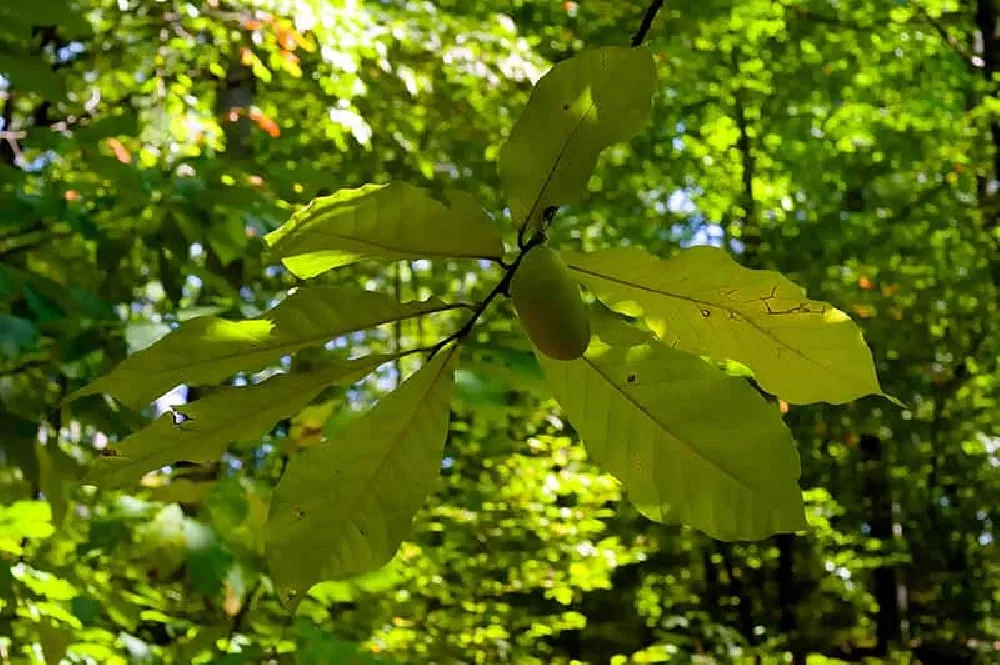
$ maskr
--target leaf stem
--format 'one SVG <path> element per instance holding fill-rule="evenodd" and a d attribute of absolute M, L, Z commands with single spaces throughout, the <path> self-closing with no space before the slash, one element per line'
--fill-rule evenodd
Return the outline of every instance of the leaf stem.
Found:
<path fill-rule="evenodd" d="M 547 237 L 544 231 L 539 230 L 526 242 L 522 244 L 519 238 L 519 246 L 520 250 L 517 257 L 507 268 L 503 277 L 477 306 L 470 317 L 461 328 L 443 339 L 428 350 L 428 359 L 433 358 L 436 353 L 452 342 L 462 340 L 470 334 L 479 319 L 493 301 L 500 295 L 508 296 L 511 282 L 517 269 L 527 252 L 534 247 L 543 243 Z"/>

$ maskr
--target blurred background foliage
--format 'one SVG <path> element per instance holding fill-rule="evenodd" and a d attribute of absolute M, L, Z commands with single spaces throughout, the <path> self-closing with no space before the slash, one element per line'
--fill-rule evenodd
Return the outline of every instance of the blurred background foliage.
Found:
<path fill-rule="evenodd" d="M 1000 129 L 998 7 L 996 0 L 667 0 L 647 41 L 661 69 L 652 125 L 637 139 L 604 154 L 584 203 L 559 211 L 552 242 L 585 249 L 640 243 L 661 256 L 693 243 L 727 246 L 745 266 L 777 269 L 858 319 L 877 360 L 883 387 L 908 405 L 900 410 L 872 397 L 849 406 L 786 408 L 802 457 L 810 531 L 753 544 L 723 544 L 686 528 L 651 524 L 628 507 L 613 479 L 595 470 L 556 408 L 506 302 L 486 319 L 460 374 L 441 481 L 392 565 L 362 578 L 318 585 L 293 619 L 282 610 L 262 565 L 261 532 L 268 496 L 288 456 L 329 436 L 409 371 L 397 366 L 321 401 L 259 441 L 234 442 L 219 465 L 182 465 L 149 478 L 138 495 L 97 492 L 76 482 L 83 464 L 157 411 L 193 397 L 180 387 L 140 414 L 95 397 L 61 409 L 61 398 L 187 319 L 201 314 L 254 315 L 274 304 L 295 281 L 263 255 L 261 237 L 314 195 L 399 178 L 440 192 L 447 184 L 479 194 L 507 230 L 495 169 L 496 153 L 537 78 L 553 63 L 588 45 L 626 44 L 646 8 L 646 0 L 439 0 L 11 0 L 0 12 L 0 663 L 344 663 L 389 662 L 483 663 L 808 662 L 988 663 L 1000 652 L 1000 556 L 994 538 L 1000 494 L 1000 412 L 997 407 Z M 500 277 L 495 267 L 416 261 L 391 265 L 359 264 L 320 278 L 413 298 L 476 299 Z M 384 351 L 438 338 L 432 322 L 408 323 L 339 340 L 294 360 L 297 367 L 354 349 Z"/>

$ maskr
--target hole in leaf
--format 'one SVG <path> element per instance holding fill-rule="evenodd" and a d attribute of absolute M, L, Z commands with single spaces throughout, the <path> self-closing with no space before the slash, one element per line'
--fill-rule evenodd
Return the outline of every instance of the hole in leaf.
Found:
<path fill-rule="evenodd" d="M 629 374 L 627 377 L 627 382 L 630 384 L 634 384 L 637 379 L 636 375 L 634 374 Z"/>
<path fill-rule="evenodd" d="M 707 309 L 702 309 L 700 314 L 704 317 L 708 317 L 711 315 L 711 311 Z"/>

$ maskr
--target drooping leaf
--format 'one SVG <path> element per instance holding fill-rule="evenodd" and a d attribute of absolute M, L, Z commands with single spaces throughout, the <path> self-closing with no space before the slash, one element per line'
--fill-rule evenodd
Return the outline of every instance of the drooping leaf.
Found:
<path fill-rule="evenodd" d="M 656 79 L 655 62 L 646 48 L 604 47 L 585 51 L 555 65 L 536 85 L 527 105 L 512 130 L 498 157 L 499 174 L 508 196 L 514 222 L 519 226 L 531 216 L 533 224 L 547 207 L 573 203 L 583 194 L 601 151 L 610 145 L 632 139 L 648 121 Z"/>
<path fill-rule="evenodd" d="M 450 413 L 449 403 L 459 351 L 455 345 L 441 352 L 363 416 L 347 424 L 334 439 L 309 448 L 291 460 L 273 495 L 267 527 L 267 559 L 282 601 L 293 610 L 315 582 L 358 574 L 378 568 L 389 561 L 409 530 L 412 519 L 437 481 Z"/>
<path fill-rule="evenodd" d="M 339 363 L 309 372 L 284 374 L 251 386 L 221 388 L 204 398 L 174 409 L 184 417 L 179 423 L 173 413 L 166 413 L 145 428 L 130 436 L 114 447 L 114 454 L 95 460 L 85 477 L 84 481 L 108 488 L 121 488 L 137 482 L 147 473 L 179 461 L 204 462 L 217 460 L 230 442 L 257 438 L 269 430 L 276 422 L 301 410 L 326 387 L 338 383 L 350 383 L 363 377 L 384 362 L 390 360 L 392 356 L 368 356 L 357 360 Z"/>
<path fill-rule="evenodd" d="M 648 325 L 668 346 L 693 353 L 739 361 L 752 369 L 761 388 L 792 404 L 820 402 L 845 403 L 869 394 L 881 394 L 872 356 L 857 325 L 845 313 L 823 302 L 806 299 L 803 289 L 776 271 L 753 270 L 740 266 L 723 249 L 700 246 L 687 249 L 664 261 L 637 247 L 618 248 L 590 253 L 563 252 L 564 259 L 578 278 L 613 308 L 630 308 L 638 304 Z"/>
<path fill-rule="evenodd" d="M 105 391 L 132 408 L 141 407 L 181 383 L 210 384 L 219 382 L 239 371 L 260 368 L 300 349 L 321 344 L 346 333 L 416 316 L 448 310 L 454 307 L 436 299 L 400 303 L 385 294 L 344 287 L 310 286 L 299 289 L 273 309 L 258 317 L 241 321 L 232 321 L 214 317 L 197 318 L 184 323 L 176 330 L 149 347 L 129 357 L 108 374 L 70 395 L 68 400 Z"/>
<path fill-rule="evenodd" d="M 459 192 L 452 192 L 449 207 L 436 200 L 425 190 L 403 182 L 394 182 L 386 185 L 369 184 L 359 188 L 342 190 L 330 196 L 318 198 L 294 214 L 286 224 L 264 237 L 274 258 L 279 258 L 292 273 L 303 279 L 367 258 L 388 259 L 452 258 L 499 259 L 503 254 L 502 241 L 498 230 L 470 195 Z"/>
<path fill-rule="evenodd" d="M 590 458 L 620 480 L 630 500 L 646 516 L 656 521 L 683 522 L 721 540 L 756 540 L 777 533 L 805 528 L 804 508 L 798 483 L 800 468 L 796 447 L 778 412 L 741 378 L 729 376 L 701 358 L 667 347 L 650 336 L 644 339 L 640 332 L 606 315 L 594 317 L 596 335 L 583 358 L 565 363 L 538 355 L 555 397 L 574 427 L 579 431 Z"/>

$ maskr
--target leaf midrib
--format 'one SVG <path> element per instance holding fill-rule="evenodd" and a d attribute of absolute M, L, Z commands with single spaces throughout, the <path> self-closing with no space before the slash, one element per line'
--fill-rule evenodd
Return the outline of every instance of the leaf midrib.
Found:
<path fill-rule="evenodd" d="M 789 344 L 776 335 L 760 325 L 752 318 L 745 315 L 738 310 L 717 302 L 708 301 L 639 284 L 581 267 L 570 264 L 569 269 L 624 286 L 649 293 L 708 307 L 716 307 L 737 315 L 751 327 L 783 348 L 823 370 L 835 372 L 834 368 L 819 361 L 807 355 L 799 349 Z"/>

